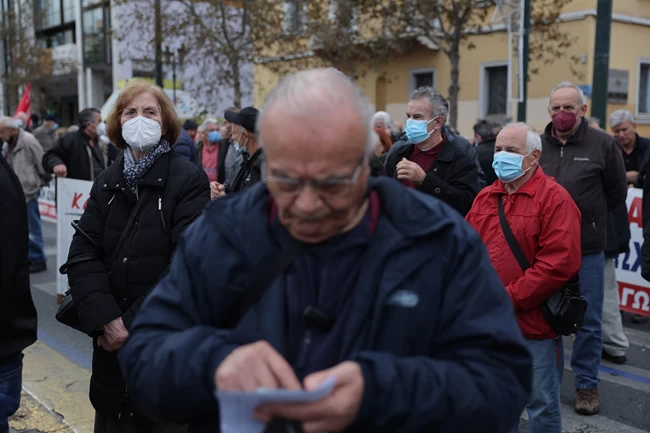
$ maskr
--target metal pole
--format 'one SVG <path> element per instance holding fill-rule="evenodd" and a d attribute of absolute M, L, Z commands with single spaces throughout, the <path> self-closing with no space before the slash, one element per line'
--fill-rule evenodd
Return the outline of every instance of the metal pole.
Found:
<path fill-rule="evenodd" d="M 175 106 L 176 104 L 176 54 L 174 54 L 172 59 L 172 63 L 173 83 L 173 100 Z"/>
<path fill-rule="evenodd" d="M 154 37 L 155 49 L 155 78 L 156 84 L 162 88 L 164 87 L 163 77 L 162 58 L 162 40 L 161 17 L 161 0 L 155 0 L 155 33 Z"/>
<path fill-rule="evenodd" d="M 592 84 L 592 99 L 591 116 L 600 118 L 600 126 L 606 129 L 608 81 L 609 64 L 610 42 L 612 7 L 612 0 L 598 0 L 597 7 L 596 38 L 595 42 L 594 61 Z"/>
<path fill-rule="evenodd" d="M 529 45 L 530 22 L 531 8 L 531 0 L 522 0 L 522 24 L 519 29 L 522 33 L 521 43 L 522 45 L 521 56 L 522 54 L 521 63 L 522 67 L 520 72 L 521 82 L 521 90 L 520 101 L 518 105 L 518 114 L 517 118 L 519 122 L 525 122 L 527 114 L 527 97 L 528 81 Z"/>

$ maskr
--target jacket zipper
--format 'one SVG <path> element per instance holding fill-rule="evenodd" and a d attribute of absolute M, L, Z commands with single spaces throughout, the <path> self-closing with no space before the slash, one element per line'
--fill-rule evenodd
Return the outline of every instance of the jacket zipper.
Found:
<path fill-rule="evenodd" d="M 300 351 L 298 362 L 298 368 L 302 369 L 305 367 L 309 353 L 311 348 L 312 338 L 312 330 L 308 328 L 304 334 L 303 340 Z"/>
<path fill-rule="evenodd" d="M 167 230 L 166 225 L 164 220 L 164 216 L 162 210 L 162 197 L 160 194 L 158 202 L 158 209 L 164 232 L 165 233 L 167 233 Z"/>
<path fill-rule="evenodd" d="M 563 152 L 564 146 L 561 146 L 561 149 L 560 158 L 563 158 Z"/>

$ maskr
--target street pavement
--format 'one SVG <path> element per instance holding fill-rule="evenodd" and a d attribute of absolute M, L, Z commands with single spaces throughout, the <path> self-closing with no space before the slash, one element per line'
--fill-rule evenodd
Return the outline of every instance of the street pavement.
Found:
<path fill-rule="evenodd" d="M 88 400 L 88 389 L 91 365 L 92 343 L 89 337 L 60 324 L 55 320 L 57 263 L 56 258 L 56 224 L 43 222 L 48 268 L 47 272 L 32 275 L 32 293 L 39 317 L 38 342 L 25 351 L 23 404 L 10 423 L 14 431 L 26 432 L 61 433 L 74 431 L 78 433 L 92 433 L 94 412 Z M 565 371 L 562 389 L 563 433 L 633 433 L 650 432 L 650 324 L 640 325 L 631 324 L 631 315 L 624 314 L 624 324 L 631 346 L 627 353 L 628 363 L 619 366 L 604 361 L 601 368 L 600 398 L 601 406 L 600 414 L 590 417 L 577 415 L 572 408 L 575 401 L 574 374 L 570 369 L 571 340 L 565 337 Z M 521 433 L 528 433 L 527 417 L 524 413 L 521 422 Z"/>

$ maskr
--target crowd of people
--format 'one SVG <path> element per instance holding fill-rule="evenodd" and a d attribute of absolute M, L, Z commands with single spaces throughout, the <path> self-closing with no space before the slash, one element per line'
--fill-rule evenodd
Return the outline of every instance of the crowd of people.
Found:
<path fill-rule="evenodd" d="M 619 109 L 608 119 L 614 136 L 600 129 L 598 120 L 586 118 L 586 100 L 581 88 L 565 81 L 551 91 L 548 108 L 550 121 L 542 133 L 524 123 L 501 125 L 484 119 L 476 124 L 470 141 L 447 126 L 449 102 L 433 88 L 421 86 L 410 95 L 404 125 L 382 111 L 374 113 L 364 95 L 349 78 L 332 68 L 298 72 L 282 80 L 262 107 L 228 108 L 222 118 L 190 119 L 181 124 L 167 95 L 157 86 L 135 80 L 123 89 L 105 123 L 96 108 L 81 111 L 78 129 L 59 136 L 58 117 L 49 114 L 31 134 L 24 116 L 0 118 L 0 137 L 4 143 L 0 179 L 2 186 L 0 238 L 17 247 L 10 254 L 0 253 L 2 289 L 16 287 L 0 308 L 15 329 L 0 344 L 0 372 L 20 370 L 23 349 L 36 339 L 36 313 L 31 303 L 27 273 L 47 269 L 37 199 L 40 188 L 56 176 L 93 181 L 92 191 L 61 272 L 66 273 L 78 317 L 77 329 L 92 337 L 94 349 L 90 399 L 96 411 L 95 432 L 218 432 L 219 410 L 213 391 L 251 392 L 260 387 L 312 390 L 329 377 L 336 379 L 332 394 L 314 403 L 266 405 L 255 410 L 260 421 L 284 420 L 306 432 L 518 431 L 520 412 L 527 409 L 530 433 L 562 431 L 560 392 L 564 368 L 562 333 L 549 317 L 547 301 L 577 281 L 587 305 L 582 326 L 576 333 L 571 357 L 578 414 L 597 414 L 600 359 L 624 364 L 628 344 L 619 312 L 614 259 L 629 248 L 630 234 L 625 203 L 628 186 L 643 187 L 650 195 L 650 178 L 646 179 L 650 141 L 637 135 L 634 115 Z M 645 260 L 643 276 L 650 277 L 650 260 Z M 650 258 L 650 243 L 644 246 L 644 259 Z"/>

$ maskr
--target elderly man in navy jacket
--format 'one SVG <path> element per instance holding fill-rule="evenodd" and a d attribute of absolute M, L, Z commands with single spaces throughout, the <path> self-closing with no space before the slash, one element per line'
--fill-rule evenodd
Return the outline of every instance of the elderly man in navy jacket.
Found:
<path fill-rule="evenodd" d="M 119 358 L 132 396 L 147 415 L 166 420 L 191 423 L 190 432 L 219 432 L 218 406 L 214 390 L 251 392 L 260 387 L 312 390 L 329 377 L 336 379 L 332 394 L 314 403 L 262 406 L 254 413 L 260 420 L 282 419 L 299 423 L 305 432 L 506 432 L 512 430 L 529 398 L 531 386 L 531 359 L 515 320 L 513 308 L 479 238 L 456 211 L 434 197 L 405 189 L 393 179 L 369 179 L 368 159 L 378 141 L 372 127 L 372 110 L 360 90 L 345 76 L 334 69 L 302 71 L 284 79 L 268 98 L 258 121 L 258 131 L 266 153 L 265 180 L 245 192 L 213 202 L 181 239 L 169 272 L 143 306 Z M 236 325 L 229 320 L 262 272 L 290 251 L 295 251 L 291 264 L 283 269 Z"/>

